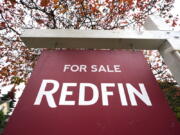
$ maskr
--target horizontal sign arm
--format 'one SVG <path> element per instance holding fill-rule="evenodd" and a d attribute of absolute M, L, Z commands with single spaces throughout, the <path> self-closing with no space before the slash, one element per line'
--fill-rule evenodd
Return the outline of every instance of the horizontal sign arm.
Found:
<path fill-rule="evenodd" d="M 25 43 L 28 47 L 33 48 L 79 48 L 100 49 L 158 49 L 161 45 L 166 39 L 170 39 L 176 38 L 179 36 L 179 32 L 165 31 L 161 31 L 157 30 L 153 31 L 148 30 L 139 32 L 138 31 L 126 30 L 70 30 L 54 29 L 56 30 L 50 29 L 38 30 L 26 29 L 21 37 L 21 38 Z"/>

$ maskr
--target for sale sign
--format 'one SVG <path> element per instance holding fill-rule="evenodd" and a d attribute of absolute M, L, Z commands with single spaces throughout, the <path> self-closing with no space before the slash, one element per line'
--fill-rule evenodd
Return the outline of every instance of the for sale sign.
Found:
<path fill-rule="evenodd" d="M 44 51 L 37 64 L 25 90 L 4 132 L 4 135 L 179 135 L 180 131 L 180 124 L 178 123 L 155 79 L 141 52 L 127 51 L 110 51 L 104 50 L 94 51 L 86 50 L 80 51 L 73 50 L 69 51 Z"/>

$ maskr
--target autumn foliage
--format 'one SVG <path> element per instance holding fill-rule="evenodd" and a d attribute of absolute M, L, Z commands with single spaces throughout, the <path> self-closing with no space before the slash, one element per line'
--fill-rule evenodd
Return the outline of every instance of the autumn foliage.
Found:
<path fill-rule="evenodd" d="M 23 28 L 53 28 L 51 29 L 60 28 L 71 28 L 78 29 L 82 28 L 95 29 L 121 29 L 130 26 L 130 25 L 141 26 L 144 22 L 148 15 L 156 13 L 165 16 L 169 15 L 172 19 L 172 15 L 167 14 L 172 7 L 172 5 L 174 0 L 35 0 L 3 0 L 0 3 L 0 14 L 1 12 L 0 29 L 3 30 L 7 30 L 8 32 L 12 31 L 16 34 L 19 34 Z M 174 25 L 176 24 L 176 20 L 170 21 L 170 19 L 166 19 Z"/>

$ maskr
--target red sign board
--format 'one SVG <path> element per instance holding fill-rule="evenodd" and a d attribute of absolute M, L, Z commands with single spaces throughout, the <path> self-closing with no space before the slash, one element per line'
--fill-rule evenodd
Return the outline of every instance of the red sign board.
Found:
<path fill-rule="evenodd" d="M 141 52 L 125 51 L 88 51 L 78 51 L 73 50 L 69 51 L 44 51 L 37 64 L 25 90 L 4 132 L 4 135 L 121 135 L 179 135 L 180 131 L 180 125 L 177 121 L 155 79 Z"/>

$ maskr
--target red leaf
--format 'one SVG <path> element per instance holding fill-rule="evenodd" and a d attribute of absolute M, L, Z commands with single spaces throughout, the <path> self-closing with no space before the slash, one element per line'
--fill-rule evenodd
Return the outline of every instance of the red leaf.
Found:
<path fill-rule="evenodd" d="M 15 76 L 17 75 L 17 71 L 13 71 L 11 74 Z"/>
<path fill-rule="evenodd" d="M 44 22 L 45 21 L 39 19 L 35 21 L 39 24 L 43 24 Z"/>
<path fill-rule="evenodd" d="M 16 0 L 5 0 L 5 2 L 7 5 L 9 1 L 11 3 L 11 7 L 14 7 L 15 3 L 16 5 Z"/>
<path fill-rule="evenodd" d="M 60 1 L 58 0 L 53 0 L 55 5 L 56 4 Z"/>
<path fill-rule="evenodd" d="M 5 26 L 5 22 L 0 22 L 0 28 L 5 28 L 6 24 Z"/>
<path fill-rule="evenodd" d="M 13 100 L 15 97 L 16 88 L 15 90 L 14 86 L 10 92 L 8 92 L 8 94 L 9 98 Z"/>
<path fill-rule="evenodd" d="M 174 28 L 177 24 L 175 20 L 174 19 L 172 25 Z"/>
<path fill-rule="evenodd" d="M 169 23 L 170 23 L 170 20 L 167 20 L 164 22 Z"/>
<path fill-rule="evenodd" d="M 41 5 L 43 7 L 49 6 L 48 5 L 50 2 L 50 0 L 41 0 L 40 6 Z"/>

